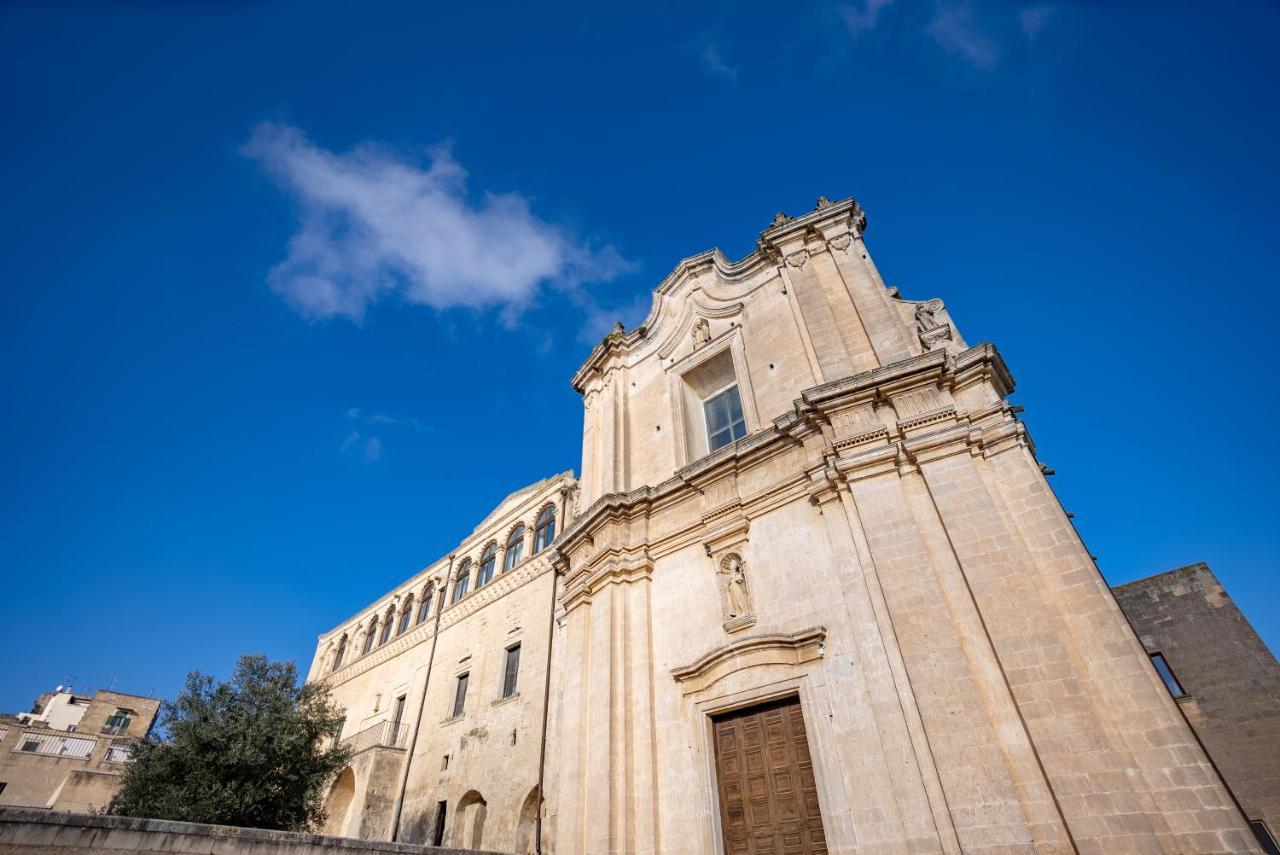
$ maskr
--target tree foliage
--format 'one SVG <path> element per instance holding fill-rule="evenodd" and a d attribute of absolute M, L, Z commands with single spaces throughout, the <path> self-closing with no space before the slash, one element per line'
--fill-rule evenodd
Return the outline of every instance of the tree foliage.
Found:
<path fill-rule="evenodd" d="M 112 814 L 270 829 L 302 831 L 316 828 L 324 819 L 323 801 L 327 783 L 348 761 L 348 751 L 333 740 L 343 720 L 322 683 L 297 684 L 297 670 L 293 662 L 272 662 L 262 655 L 242 655 L 229 682 L 221 683 L 197 671 L 190 674 L 179 697 L 162 705 L 156 734 L 136 744 L 119 791 L 108 809 Z"/>

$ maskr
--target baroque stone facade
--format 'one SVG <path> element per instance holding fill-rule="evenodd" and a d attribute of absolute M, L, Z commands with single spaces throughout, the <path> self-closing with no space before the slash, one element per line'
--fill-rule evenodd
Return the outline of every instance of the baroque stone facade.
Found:
<path fill-rule="evenodd" d="M 584 402 L 582 468 L 515 493 L 452 554 L 321 639 L 311 678 L 328 680 L 348 711 L 347 739 L 409 717 L 386 706 L 393 698 L 423 713 L 362 754 L 334 787 L 332 830 L 360 836 L 557 853 L 1256 852 L 1248 826 L 1163 685 L 1048 483 L 1009 395 L 1014 381 L 993 345 L 968 345 L 940 300 L 907 301 L 881 280 L 862 239 L 867 220 L 854 200 L 823 200 L 806 216 L 777 216 L 751 255 L 734 263 L 715 250 L 686 259 L 658 286 L 648 319 L 633 331 L 615 327 L 572 379 Z M 561 530 L 552 547 L 525 549 L 510 571 L 454 600 L 459 574 L 551 505 Z M 431 585 L 451 592 L 437 619 L 353 651 L 350 645 Z M 510 638 L 519 636 L 519 702 L 503 699 Z M 455 703 L 464 674 L 470 682 L 463 705 Z"/>

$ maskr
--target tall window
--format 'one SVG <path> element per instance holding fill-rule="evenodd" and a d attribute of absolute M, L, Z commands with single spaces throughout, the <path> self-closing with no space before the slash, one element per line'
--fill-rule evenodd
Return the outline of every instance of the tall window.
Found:
<path fill-rule="evenodd" d="M 453 590 L 452 602 L 456 603 L 462 599 L 466 594 L 470 583 L 471 567 L 471 563 L 469 559 L 465 559 L 457 574 Z"/>
<path fill-rule="evenodd" d="M 482 554 L 480 567 L 478 573 L 477 588 L 491 580 L 494 574 L 496 559 L 497 548 L 496 544 L 491 543 L 486 548 Z"/>
<path fill-rule="evenodd" d="M 535 533 L 534 550 L 535 554 L 540 552 L 551 544 L 555 536 L 555 508 L 549 505 L 540 512 L 537 518 L 535 526 Z"/>
<path fill-rule="evenodd" d="M 331 671 L 337 671 L 341 666 L 345 653 L 348 639 L 346 634 L 344 633 L 339 640 L 333 660 Z"/>
<path fill-rule="evenodd" d="M 525 527 L 520 523 L 510 534 L 507 541 L 504 557 L 503 572 L 511 570 L 522 558 Z"/>
<path fill-rule="evenodd" d="M 391 638 L 395 623 L 395 613 L 393 609 L 389 609 L 384 618 L 379 643 L 379 645 L 384 644 Z"/>
<path fill-rule="evenodd" d="M 106 718 L 103 728 L 104 733 L 117 735 L 126 732 L 131 721 L 128 710 L 117 708 L 114 714 Z M 74 730 L 74 726 L 69 726 L 69 729 Z"/>
<path fill-rule="evenodd" d="M 1150 655 L 1152 662 L 1171 694 L 1175 698 L 1182 698 L 1187 694 L 1173 673 L 1162 653 L 1154 653 Z"/>
<path fill-rule="evenodd" d="M 429 584 L 423 593 L 421 602 L 418 609 L 417 623 L 422 623 L 428 618 L 434 593 L 433 584 Z"/>
<path fill-rule="evenodd" d="M 707 429 L 709 450 L 714 451 L 729 444 L 746 435 L 745 422 L 737 385 L 733 385 L 707 399 L 703 403 Z"/>
<path fill-rule="evenodd" d="M 413 615 L 413 596 L 410 595 L 405 604 L 402 610 L 397 634 L 403 634 L 409 627 L 411 623 Z"/>
<path fill-rule="evenodd" d="M 372 619 L 366 635 L 362 650 L 363 654 L 368 654 L 374 646 L 377 634 L 378 619 L 375 615 Z"/>
<path fill-rule="evenodd" d="M 520 653 L 520 644 L 516 644 L 506 649 L 505 665 L 502 692 L 503 699 L 510 697 L 516 692 Z"/>
<path fill-rule="evenodd" d="M 465 701 L 469 677 L 469 673 L 465 673 L 458 676 L 452 715 L 455 718 L 462 715 L 465 707 Z"/>

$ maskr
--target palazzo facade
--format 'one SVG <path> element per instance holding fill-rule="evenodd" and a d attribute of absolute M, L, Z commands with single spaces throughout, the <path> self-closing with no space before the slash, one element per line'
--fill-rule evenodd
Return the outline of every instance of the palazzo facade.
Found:
<path fill-rule="evenodd" d="M 883 282 L 862 240 L 866 219 L 856 202 L 823 200 L 803 217 L 777 216 L 751 255 L 734 263 L 715 250 L 686 259 L 658 286 L 647 321 L 632 331 L 614 328 L 572 379 L 584 402 L 582 474 L 565 473 L 514 493 L 454 551 L 320 639 L 310 679 L 325 680 L 348 715 L 343 734 L 359 752 L 333 785 L 328 832 L 527 853 L 1205 853 L 1258 851 L 1248 824 L 1176 706 L 1049 485 L 1010 395 L 1012 375 L 992 344 L 968 345 L 940 300 L 909 301 Z"/>

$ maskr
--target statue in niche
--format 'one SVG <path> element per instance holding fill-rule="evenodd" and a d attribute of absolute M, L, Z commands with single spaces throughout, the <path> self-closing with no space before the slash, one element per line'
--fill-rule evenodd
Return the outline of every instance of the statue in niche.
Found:
<path fill-rule="evenodd" d="M 693 326 L 692 333 L 693 346 L 696 349 L 708 343 L 711 339 L 711 334 L 708 321 L 704 318 L 700 318 Z"/>
<path fill-rule="evenodd" d="M 730 620 L 751 614 L 751 604 L 745 576 L 745 565 L 741 557 L 736 553 L 730 553 L 721 560 L 718 571 L 726 620 Z"/>

